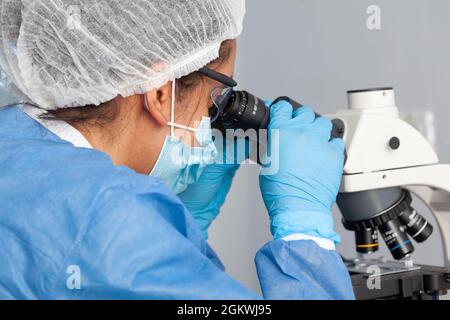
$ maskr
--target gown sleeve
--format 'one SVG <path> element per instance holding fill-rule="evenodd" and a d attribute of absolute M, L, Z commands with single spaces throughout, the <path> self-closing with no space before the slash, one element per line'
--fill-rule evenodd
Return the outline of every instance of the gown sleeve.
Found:
<path fill-rule="evenodd" d="M 230 299 L 245 300 L 262 299 L 259 295 L 246 288 L 224 272 L 220 261 L 209 246 L 202 239 L 200 231 L 182 204 L 175 198 L 143 194 L 127 194 L 126 190 L 113 190 L 102 195 L 101 204 L 92 208 L 96 211 L 66 259 L 66 266 L 60 273 L 62 277 L 57 282 L 53 291 L 58 298 L 69 299 L 177 299 L 200 300 Z M 287 242 L 281 241 L 271 241 L 257 254 L 256 263 L 264 298 L 269 299 L 339 299 L 352 298 L 351 287 L 348 276 L 338 255 L 334 252 L 327 251 L 308 241 Z M 68 289 L 67 282 L 68 277 L 63 270 L 74 265 L 78 269 L 81 282 L 80 289 Z"/>
<path fill-rule="evenodd" d="M 256 262 L 257 270 L 263 294 L 265 299 L 274 300 L 285 299 L 304 300 L 354 300 L 355 298 L 349 274 L 340 256 L 336 251 L 323 249 L 314 242 L 305 240 L 287 242 L 282 240 L 278 240 L 267 243 L 259 252 L 256 257 Z"/>

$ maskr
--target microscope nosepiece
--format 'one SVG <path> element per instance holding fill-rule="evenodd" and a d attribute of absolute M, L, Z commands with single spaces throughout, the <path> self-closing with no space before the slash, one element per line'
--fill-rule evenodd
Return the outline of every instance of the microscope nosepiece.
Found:
<path fill-rule="evenodd" d="M 360 253 L 371 253 L 378 250 L 378 239 L 375 232 L 378 230 L 385 241 L 394 258 L 398 260 L 404 259 L 414 252 L 414 248 L 408 234 L 417 242 L 423 242 L 429 238 L 433 231 L 433 227 L 415 210 L 411 207 L 412 199 L 411 194 L 407 191 L 400 188 L 391 188 L 387 189 L 375 190 L 363 192 L 339 194 L 337 201 L 338 205 L 343 215 L 343 223 L 346 229 L 355 232 L 356 249 Z"/>

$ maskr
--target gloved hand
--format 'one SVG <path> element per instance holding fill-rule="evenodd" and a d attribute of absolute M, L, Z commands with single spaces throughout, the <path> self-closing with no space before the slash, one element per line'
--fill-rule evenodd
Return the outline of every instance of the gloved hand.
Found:
<path fill-rule="evenodd" d="M 178 195 L 198 224 L 205 238 L 208 239 L 208 230 L 212 222 L 217 218 L 229 192 L 232 184 L 233 179 L 242 162 L 248 157 L 249 151 L 249 145 L 243 140 L 239 140 L 229 142 L 215 143 L 219 153 L 216 163 L 206 167 L 198 182 L 189 186 L 187 190 Z"/>
<path fill-rule="evenodd" d="M 260 188 L 271 219 L 271 230 L 275 239 L 280 239 L 296 233 L 328 239 L 337 243 L 341 240 L 334 230 L 332 215 L 332 207 L 336 200 L 340 185 L 343 172 L 344 156 L 344 143 L 342 139 L 331 139 L 332 124 L 330 120 L 324 117 L 317 118 L 313 110 L 308 107 L 303 107 L 294 111 L 288 102 L 282 101 L 271 107 L 271 121 L 269 125 L 269 145 L 275 152 L 271 156 L 277 170 L 263 168 L 260 177 Z"/>

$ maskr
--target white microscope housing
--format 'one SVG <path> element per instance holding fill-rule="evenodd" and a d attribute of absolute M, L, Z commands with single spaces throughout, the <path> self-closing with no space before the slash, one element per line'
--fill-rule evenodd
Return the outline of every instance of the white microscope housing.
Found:
<path fill-rule="evenodd" d="M 430 209 L 436 218 L 442 236 L 444 252 L 443 253 L 446 266 L 450 266 L 450 165 L 440 164 L 438 157 L 432 146 L 422 134 L 411 125 L 401 119 L 395 101 L 394 88 L 381 88 L 348 92 L 349 108 L 329 116 L 344 128 L 343 133 L 346 144 L 347 157 L 341 189 L 340 197 L 346 199 L 343 206 L 349 208 L 348 213 L 343 212 L 344 219 L 349 218 L 354 222 L 360 222 L 377 215 L 372 213 L 370 217 L 364 214 L 365 208 L 360 201 L 352 201 L 358 198 L 374 202 L 369 211 L 377 207 L 377 200 L 388 202 L 387 198 L 398 196 L 393 194 L 401 190 L 418 196 Z"/>

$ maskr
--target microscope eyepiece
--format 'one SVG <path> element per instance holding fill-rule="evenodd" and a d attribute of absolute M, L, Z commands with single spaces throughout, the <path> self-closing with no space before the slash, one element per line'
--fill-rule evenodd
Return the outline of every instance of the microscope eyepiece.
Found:
<path fill-rule="evenodd" d="M 232 87 L 226 90 L 222 90 L 213 96 L 214 107 L 210 108 L 210 117 L 213 119 L 212 124 L 213 128 L 223 131 L 228 130 L 267 130 L 270 122 L 270 112 L 269 108 L 263 100 L 252 94 L 247 91 L 235 91 Z M 333 120 L 333 127 L 331 136 L 334 138 L 343 138 L 345 133 L 345 123 L 341 120 Z M 294 110 L 303 107 L 302 104 L 286 96 L 282 96 L 273 101 L 272 106 L 281 101 L 285 101 L 291 104 Z M 316 117 L 321 117 L 317 113 Z"/>

